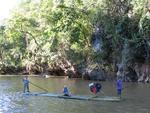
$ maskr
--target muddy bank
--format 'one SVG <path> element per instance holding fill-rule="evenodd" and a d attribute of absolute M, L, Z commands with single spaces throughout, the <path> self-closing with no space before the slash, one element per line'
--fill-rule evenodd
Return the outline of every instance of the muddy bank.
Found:
<path fill-rule="evenodd" d="M 81 78 L 87 80 L 95 80 L 104 81 L 108 78 L 106 74 L 107 74 L 104 70 L 99 68 L 99 67 L 96 66 L 93 68 L 94 67 L 84 68 L 73 66 L 69 67 L 63 66 L 56 66 L 51 68 L 43 69 L 42 71 L 38 68 L 36 66 L 32 66 L 30 69 L 26 67 L 17 68 L 13 67 L 6 67 L 0 70 L 0 74 L 5 76 L 10 75 L 10 76 L 17 75 L 36 75 L 44 77 L 49 77 L 54 76 L 65 77 L 63 76 L 70 78 Z M 115 75 L 110 74 L 111 78 L 111 79 L 116 77 L 115 76 Z"/>
<path fill-rule="evenodd" d="M 120 66 L 115 67 L 113 71 L 111 71 L 107 69 L 104 66 L 96 64 L 90 65 L 87 67 L 81 67 L 74 65 L 68 66 L 68 67 L 65 65 L 56 65 L 52 67 L 49 67 L 45 68 L 45 70 L 43 67 L 37 68 L 37 66 L 33 66 L 29 68 L 25 67 L 16 68 L 14 67 L 6 67 L 0 70 L 0 74 L 3 75 L 37 75 L 43 77 L 60 76 L 58 77 L 65 76 L 69 78 L 81 78 L 85 80 L 105 81 L 107 81 L 115 80 L 117 77 L 118 76 L 122 76 L 124 81 L 127 82 L 150 82 L 150 65 L 146 64 L 141 64 L 137 63 L 133 66 L 129 66 L 125 68 L 124 68 Z M 47 66 L 43 66 L 45 67 Z"/>

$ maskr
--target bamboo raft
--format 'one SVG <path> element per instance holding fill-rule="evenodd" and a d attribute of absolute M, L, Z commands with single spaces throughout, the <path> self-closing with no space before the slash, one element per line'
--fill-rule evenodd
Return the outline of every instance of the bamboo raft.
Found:
<path fill-rule="evenodd" d="M 78 95 L 64 96 L 61 94 L 46 93 L 34 93 L 28 92 L 30 93 L 26 92 L 28 93 L 23 93 L 23 95 L 30 96 L 35 96 L 50 97 L 55 98 L 70 99 L 81 100 L 96 101 L 106 101 L 113 102 L 117 102 L 121 101 L 121 98 L 119 97 L 106 96 L 104 97 L 99 97 L 85 96 Z"/>

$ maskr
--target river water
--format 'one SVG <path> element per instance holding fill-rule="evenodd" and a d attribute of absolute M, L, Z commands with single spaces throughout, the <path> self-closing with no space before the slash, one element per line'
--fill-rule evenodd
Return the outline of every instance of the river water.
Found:
<path fill-rule="evenodd" d="M 94 101 L 74 100 L 52 98 L 48 97 L 32 96 L 23 96 L 22 93 L 22 77 L 0 77 L 0 113 L 150 113 L 150 84 L 134 83 L 124 83 L 124 88 L 122 98 L 123 96 L 123 101 L 117 102 Z M 55 93 L 59 93 L 61 92 L 64 85 L 66 85 L 69 87 L 72 94 L 85 95 L 92 95 L 89 91 L 88 84 L 93 81 L 84 81 L 80 79 L 76 79 L 54 78 L 49 78 L 29 77 L 30 81 L 35 84 L 41 87 L 46 89 L 50 92 Z M 99 96 L 116 96 L 115 82 L 101 82 L 102 86 L 103 94 L 99 94 Z M 30 85 L 30 91 L 33 92 L 44 92 L 40 88 Z"/>

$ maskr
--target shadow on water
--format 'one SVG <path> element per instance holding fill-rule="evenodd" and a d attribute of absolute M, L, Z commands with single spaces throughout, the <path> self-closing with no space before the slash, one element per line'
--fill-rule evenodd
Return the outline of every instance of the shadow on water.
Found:
<path fill-rule="evenodd" d="M 29 96 L 23 96 L 22 93 L 22 77 L 0 77 L 0 113 L 149 113 L 150 98 L 149 97 L 150 92 L 149 87 L 150 89 L 150 84 L 126 83 L 124 85 L 125 87 L 123 91 L 123 98 L 126 100 L 119 102 L 114 102 L 94 101 L 90 101 L 70 100 L 60 99 L 47 97 Z M 67 85 L 72 93 L 72 94 L 87 95 L 91 95 L 90 91 L 89 93 L 88 84 L 92 81 L 83 81 L 79 79 L 74 79 L 54 78 L 50 78 L 48 79 L 35 77 L 31 77 L 28 79 L 34 83 L 48 90 L 49 92 L 60 93 L 64 85 Z M 111 82 L 102 82 L 103 89 L 102 87 L 102 89 L 104 93 L 103 95 L 116 96 L 116 94 L 115 83 Z M 30 86 L 30 91 L 42 92 L 42 90 L 34 86 Z M 99 94 L 100 97 L 103 94 Z"/>

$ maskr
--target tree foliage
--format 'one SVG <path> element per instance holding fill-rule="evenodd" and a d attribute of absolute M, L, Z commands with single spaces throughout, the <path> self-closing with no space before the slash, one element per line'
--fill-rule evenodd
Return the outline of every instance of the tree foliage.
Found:
<path fill-rule="evenodd" d="M 72 64 L 81 65 L 87 65 L 91 62 L 95 63 L 99 62 L 103 64 L 107 64 L 111 65 L 115 62 L 122 62 L 128 64 L 135 62 L 145 62 L 149 63 L 150 59 L 150 2 L 147 0 L 37 0 L 23 0 L 19 7 L 18 5 L 19 10 L 14 10 L 12 16 L 5 25 L 0 27 L 0 64 L 1 68 L 6 67 L 12 66 L 17 68 L 26 66 L 27 63 L 31 63 L 40 65 L 45 64 L 49 66 L 56 64 L 63 63 L 64 58 Z M 95 27 L 99 28 L 99 38 L 102 38 L 102 51 L 98 52 L 94 52 L 92 45 L 93 40 L 92 36 L 95 32 Z"/>

